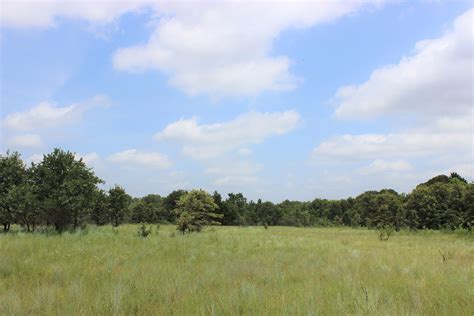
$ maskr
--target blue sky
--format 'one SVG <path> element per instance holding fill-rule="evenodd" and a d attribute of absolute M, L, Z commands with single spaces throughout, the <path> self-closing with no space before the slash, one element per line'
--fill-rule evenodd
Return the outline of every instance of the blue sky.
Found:
<path fill-rule="evenodd" d="M 106 181 L 106 186 L 121 184 L 132 194 L 138 196 L 150 193 L 167 194 L 175 188 L 203 188 L 209 191 L 242 192 L 251 199 L 262 198 L 277 201 L 286 199 L 341 198 L 368 190 L 389 187 L 405 192 L 433 175 L 454 171 L 474 180 L 473 110 L 474 72 L 473 49 L 473 3 L 468 1 L 387 1 L 237 2 L 103 1 L 84 1 L 2 2 L 0 46 L 1 52 L 1 151 L 18 150 L 26 161 L 38 161 L 43 154 L 58 146 L 77 153 Z"/>

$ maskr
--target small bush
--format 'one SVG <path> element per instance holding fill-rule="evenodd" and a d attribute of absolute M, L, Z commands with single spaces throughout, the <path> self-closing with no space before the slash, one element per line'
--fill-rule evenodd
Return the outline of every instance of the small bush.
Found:
<path fill-rule="evenodd" d="M 382 226 L 377 229 L 379 235 L 379 239 L 382 241 L 387 241 L 393 233 L 394 232 L 394 228 L 391 226 Z"/>
<path fill-rule="evenodd" d="M 145 238 L 149 236 L 152 232 L 152 228 L 151 225 L 148 229 L 147 226 L 145 224 L 141 224 L 138 229 L 137 234 L 140 237 Z"/>

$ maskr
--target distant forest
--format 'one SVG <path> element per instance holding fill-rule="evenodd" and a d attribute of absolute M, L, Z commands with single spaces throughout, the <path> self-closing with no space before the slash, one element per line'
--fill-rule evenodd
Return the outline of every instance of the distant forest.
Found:
<path fill-rule="evenodd" d="M 88 224 L 102 225 L 111 224 L 115 226 L 125 223 L 176 223 L 179 214 L 177 204 L 181 197 L 187 193 L 185 190 L 176 190 L 165 196 L 150 194 L 140 198 L 130 197 L 123 188 L 117 185 L 106 191 L 99 188 L 99 184 L 104 182 L 80 159 L 76 159 L 73 153 L 55 148 L 51 153 L 44 155 L 42 161 L 26 166 L 17 152 L 8 152 L 0 157 L 0 222 L 5 232 L 9 231 L 12 224 L 21 225 L 27 232 L 50 226 L 60 232 L 83 227 Z M 217 192 L 212 193 L 212 198 L 217 206 L 215 213 L 221 214 L 218 222 L 222 225 L 262 225 L 266 227 L 275 225 L 290 226 L 340 226 L 403 229 L 464 229 L 471 230 L 474 225 L 474 183 L 469 183 L 456 172 L 449 175 L 440 175 L 416 186 L 410 194 L 400 194 L 392 189 L 365 192 L 357 196 L 338 200 L 316 199 L 304 202 L 286 200 L 277 204 L 259 199 L 258 201 L 247 200 L 242 193 L 229 193 L 225 198 Z"/>

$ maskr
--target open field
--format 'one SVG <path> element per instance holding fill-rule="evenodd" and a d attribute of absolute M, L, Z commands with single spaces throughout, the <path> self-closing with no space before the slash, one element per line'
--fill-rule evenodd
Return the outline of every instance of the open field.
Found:
<path fill-rule="evenodd" d="M 469 315 L 474 308 L 474 244 L 472 236 L 436 232 L 396 233 L 387 241 L 380 241 L 375 231 L 341 228 L 305 228 L 271 227 L 267 230 L 260 227 L 221 227 L 209 228 L 202 233 L 183 236 L 175 232 L 173 226 L 162 227 L 147 238 L 137 237 L 137 226 L 127 225 L 115 230 L 108 226 L 71 234 L 53 235 L 17 233 L 0 236 L 0 311 L 1 315 L 140 314 L 174 314 L 179 315 L 202 314 L 216 315 L 257 314 L 269 315 L 280 314 L 418 314 L 432 315 L 436 314 Z"/>

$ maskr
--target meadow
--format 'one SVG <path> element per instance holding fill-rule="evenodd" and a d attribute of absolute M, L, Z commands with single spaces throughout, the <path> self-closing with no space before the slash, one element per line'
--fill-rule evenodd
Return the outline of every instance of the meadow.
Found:
<path fill-rule="evenodd" d="M 94 315 L 103 314 L 126 315 L 136 314 L 141 315 L 280 315 L 353 314 L 388 315 L 437 315 L 441 314 L 470 315 L 474 309 L 474 238 L 470 235 L 434 231 L 402 232 L 394 233 L 388 241 L 381 241 L 375 231 L 349 228 L 241 227 L 211 227 L 202 232 L 185 235 L 177 233 L 174 226 L 162 226 L 146 238 L 137 237 L 137 225 L 124 225 L 117 228 L 92 226 L 82 231 L 60 234 L 44 234 L 13 233 L 0 235 L 0 315 Z"/>

